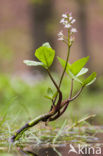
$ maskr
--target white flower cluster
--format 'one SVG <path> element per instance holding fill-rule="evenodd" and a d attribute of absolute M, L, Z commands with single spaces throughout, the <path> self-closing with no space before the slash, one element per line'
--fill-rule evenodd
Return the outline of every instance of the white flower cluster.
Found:
<path fill-rule="evenodd" d="M 58 34 L 58 40 L 64 40 L 64 36 L 63 31 L 60 31 Z"/>
<path fill-rule="evenodd" d="M 75 22 L 76 20 L 73 18 L 71 13 L 67 14 L 62 14 L 62 19 L 60 20 L 60 24 L 61 22 L 64 26 L 65 29 L 66 27 L 69 31 L 70 33 L 70 37 L 72 41 L 73 39 L 73 37 L 71 35 L 77 32 L 76 28 L 72 28 L 74 27 L 72 26 Z M 58 40 L 64 40 L 64 36 L 63 31 L 60 31 L 58 34 Z"/>

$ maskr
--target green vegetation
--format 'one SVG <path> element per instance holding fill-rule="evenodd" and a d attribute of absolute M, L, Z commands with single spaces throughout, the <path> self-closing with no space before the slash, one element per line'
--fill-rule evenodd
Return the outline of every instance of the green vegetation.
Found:
<path fill-rule="evenodd" d="M 48 90 L 48 85 L 50 84 L 53 91 L 55 92 L 55 88 L 54 87 L 48 78 L 46 78 L 40 82 L 31 86 L 32 85 L 28 84 L 22 80 L 18 79 L 14 79 L 6 75 L 1 75 L 0 78 L 0 100 L 1 98 L 0 105 L 0 145 L 2 150 L 0 150 L 1 151 L 6 151 L 9 147 L 9 142 L 7 141 L 12 135 L 15 131 L 15 129 L 17 129 L 21 127 L 25 122 L 23 121 L 28 121 L 42 113 L 43 113 L 47 112 L 50 108 L 50 101 L 45 98 L 46 92 L 47 88 Z M 33 137 L 34 135 L 37 143 L 37 139 L 40 140 L 39 135 L 40 133 L 43 138 L 43 134 L 46 135 L 46 131 L 47 127 L 51 125 L 52 125 L 52 128 L 57 128 L 61 127 L 64 121 L 64 119 L 67 119 L 67 124 L 70 128 L 71 123 L 77 123 L 78 120 L 82 117 L 88 114 L 96 114 L 96 118 L 95 116 L 92 121 L 91 117 L 88 121 L 91 123 L 96 124 L 102 124 L 103 116 L 102 110 L 103 104 L 103 94 L 102 96 L 103 88 L 103 82 L 102 78 L 98 79 L 95 84 L 93 90 L 89 87 L 85 88 L 83 94 L 75 101 L 70 104 L 65 114 L 59 119 L 53 122 L 50 122 L 48 126 L 44 127 L 42 132 L 38 133 L 38 128 L 41 129 L 40 127 L 36 127 L 31 129 L 25 134 L 33 134 Z M 65 99 L 68 96 L 67 91 L 70 90 L 69 84 L 68 77 L 66 76 L 63 81 L 61 88 L 63 91 L 63 95 Z M 78 88 L 78 83 L 75 82 L 75 88 L 74 93 Z M 62 140 L 62 142 L 65 137 L 66 140 L 71 138 L 65 136 Z M 29 139 L 27 136 L 29 135 L 26 135 L 26 139 L 29 143 Z M 47 137 L 44 137 L 45 141 L 48 141 Z M 53 133 L 54 129 L 49 132 L 50 133 L 52 133 Z M 57 80 L 58 80 L 58 77 L 54 74 Z M 21 141 L 25 142 L 25 139 L 21 140 Z M 92 129 L 95 133 L 95 127 L 94 130 Z M 49 133 L 49 136 L 51 139 L 50 135 Z"/>
<path fill-rule="evenodd" d="M 102 102 L 103 98 L 102 93 L 103 88 L 102 87 L 103 82 L 98 80 L 91 88 L 87 86 L 92 84 L 96 79 L 96 73 L 94 72 L 87 77 L 83 76 L 88 72 L 88 69 L 84 67 L 87 63 L 90 57 L 85 57 L 80 59 L 72 63 L 69 62 L 70 50 L 74 40 L 73 34 L 78 31 L 74 28 L 72 26 L 75 21 L 71 15 L 72 14 L 63 14 L 60 23 L 62 23 L 67 30 L 67 36 L 64 35 L 62 30 L 59 34 L 59 38 L 58 39 L 63 41 L 67 47 L 66 61 L 59 57 L 57 59 L 63 68 L 61 75 L 56 75 L 55 73 L 51 73 L 49 68 L 52 64 L 54 60 L 55 55 L 55 51 L 48 42 L 45 43 L 35 51 L 35 56 L 37 57 L 38 61 L 25 60 L 24 63 L 29 66 L 39 66 L 43 67 L 48 74 L 49 78 L 45 76 L 45 81 L 43 78 L 41 81 L 31 85 L 19 79 L 13 78 L 3 75 L 0 76 L 0 122 L 0 150 L 7 151 L 9 148 L 14 150 L 13 142 L 15 141 L 15 149 L 23 147 L 32 141 L 36 144 L 43 143 L 58 144 L 70 142 L 74 140 L 78 143 L 85 143 L 93 140 L 95 133 L 99 132 L 103 132 L 102 130 L 92 126 L 92 122 L 96 124 L 101 124 L 103 117 L 102 112 Z M 41 121 L 45 123 L 45 125 L 41 124 L 37 126 L 37 125 Z M 65 116 L 61 117 L 65 111 L 66 111 Z M 55 122 L 49 122 L 54 121 L 58 119 L 55 125 Z M 28 122 L 25 124 L 24 120 Z M 82 93 L 83 89 L 85 91 Z M 60 120 L 57 118 L 62 118 Z M 73 133 L 71 136 L 71 131 Z M 93 120 L 92 117 L 95 117 Z M 64 122 L 65 117 L 66 121 Z M 33 126 L 36 126 L 34 129 Z M 23 127 L 20 126 L 24 125 Z"/>
<path fill-rule="evenodd" d="M 46 78 L 40 82 L 31 86 L 22 80 L 18 79 L 14 79 L 6 75 L 0 75 L 0 118 L 2 121 L 7 118 L 7 122 L 11 125 L 17 125 L 17 121 L 21 126 L 24 121 L 22 120 L 28 120 L 32 118 L 32 117 L 36 117 L 37 115 L 48 111 L 49 108 L 51 103 L 45 98 L 46 92 L 47 88 L 48 90 L 48 85 L 52 86 L 52 89 L 55 93 L 55 89 L 54 87 L 50 81 L 49 78 Z M 96 123 L 102 124 L 102 122 L 103 116 L 102 110 L 103 100 L 102 92 L 103 88 L 103 82 L 102 78 L 101 78 L 96 81 L 96 83 L 93 89 L 89 87 L 84 89 L 84 91 L 82 95 L 75 101 L 71 104 L 66 112 L 67 113 L 63 115 L 63 117 L 68 116 L 69 120 L 72 116 L 74 119 L 76 114 L 77 118 L 85 115 L 89 113 L 97 114 L 96 118 L 94 120 L 99 121 Z M 64 100 L 68 95 L 67 91 L 71 90 L 69 85 L 70 81 L 67 76 L 66 76 L 63 81 L 61 88 L 63 91 Z M 75 88 L 74 92 L 76 92 L 78 85 L 79 84 L 75 83 Z M 58 77 L 54 74 L 55 76 L 58 81 Z M 3 122 L 0 122 L 0 126 L 1 124 Z M 60 120 L 58 119 L 57 123 Z M 15 118 L 12 117 L 15 116 Z M 15 122 L 16 119 L 16 124 Z"/>
<path fill-rule="evenodd" d="M 60 24 L 61 22 L 67 30 L 67 34 L 66 37 L 63 33 L 63 31 L 59 32 L 58 36 L 59 38 L 58 39 L 65 43 L 65 44 L 67 47 L 66 60 L 61 59 L 63 58 L 58 57 L 58 59 L 63 68 L 63 70 L 61 75 L 59 78 L 59 82 L 55 81 L 55 79 L 52 75 L 50 71 L 50 67 L 52 64 L 54 60 L 55 55 L 55 51 L 50 45 L 48 42 L 45 43 L 37 49 L 36 48 L 35 55 L 39 61 L 40 62 L 35 61 L 25 60 L 24 63 L 29 66 L 42 66 L 46 71 L 54 86 L 55 86 L 56 92 L 53 92 L 51 88 L 49 83 L 48 95 L 44 97 L 46 97 L 50 99 L 51 101 L 51 106 L 50 110 L 46 113 L 37 117 L 29 122 L 27 122 L 24 126 L 17 130 L 13 136 L 11 138 L 11 142 L 18 140 L 25 131 L 41 122 L 48 122 L 53 121 L 59 118 L 66 111 L 68 107 L 70 102 L 74 101 L 82 92 L 85 87 L 91 85 L 96 79 L 96 73 L 94 72 L 88 77 L 85 79 L 81 78 L 81 76 L 85 74 L 88 70 L 89 69 L 85 68 L 84 67 L 88 61 L 89 57 L 86 57 L 78 60 L 71 64 L 70 65 L 69 59 L 71 47 L 74 41 L 74 36 L 73 36 L 77 31 L 73 26 L 76 20 L 72 17 L 71 13 L 66 13 L 68 14 L 62 14 L 62 19 L 60 20 Z M 70 90 L 69 95 L 64 101 L 63 98 L 63 92 L 61 89 L 62 82 L 65 75 L 65 71 L 69 76 L 70 80 Z M 76 81 L 80 84 L 80 88 L 78 92 L 74 95 L 73 96 L 74 82 Z"/>

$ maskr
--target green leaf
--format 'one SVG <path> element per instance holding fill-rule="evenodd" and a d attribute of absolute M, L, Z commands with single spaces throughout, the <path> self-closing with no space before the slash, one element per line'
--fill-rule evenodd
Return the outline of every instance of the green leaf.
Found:
<path fill-rule="evenodd" d="M 50 42 L 47 42 L 42 45 L 43 46 L 48 48 L 52 48 L 51 47 L 49 43 Z"/>
<path fill-rule="evenodd" d="M 53 95 L 52 97 L 53 99 L 57 96 L 58 92 L 57 90 Z"/>
<path fill-rule="evenodd" d="M 64 68 L 66 63 L 67 62 L 63 59 L 57 56 L 57 58 L 59 62 L 62 66 Z M 70 67 L 72 66 L 68 63 L 67 65 L 66 72 L 68 72 L 68 69 L 72 68 Z"/>
<path fill-rule="evenodd" d="M 44 96 L 44 97 L 50 100 L 52 100 L 52 97 L 51 97 L 47 95 Z"/>
<path fill-rule="evenodd" d="M 57 91 L 53 93 L 52 89 L 50 88 L 48 88 L 47 93 L 48 94 L 44 97 L 50 100 L 52 100 L 57 96 L 58 92 L 59 91 Z"/>
<path fill-rule="evenodd" d="M 71 72 L 75 75 L 77 75 L 82 69 L 87 62 L 88 62 L 89 56 L 88 57 L 84 57 L 84 58 L 78 60 L 71 64 Z"/>
<path fill-rule="evenodd" d="M 92 84 L 96 79 L 96 72 L 93 72 L 91 75 L 82 82 L 82 86 L 87 86 Z"/>
<path fill-rule="evenodd" d="M 27 60 L 22 61 L 27 65 L 30 66 L 40 66 L 38 65 L 43 66 L 43 63 L 41 62 L 33 61 Z"/>
<path fill-rule="evenodd" d="M 52 100 L 53 98 L 53 92 L 51 88 L 48 88 L 47 93 L 47 95 L 45 97 L 48 99 Z"/>
<path fill-rule="evenodd" d="M 79 82 L 79 83 L 83 83 L 72 73 L 71 68 L 71 64 L 68 63 L 67 65 L 66 72 L 71 78 Z M 66 61 L 59 57 L 57 57 L 58 60 L 64 69 L 66 62 Z"/>
<path fill-rule="evenodd" d="M 50 47 L 47 43 L 45 44 L 36 50 L 35 55 L 44 65 L 44 68 L 46 68 L 50 67 L 54 59 L 55 53 L 55 51 L 51 48 Z"/>
<path fill-rule="evenodd" d="M 48 88 L 47 93 L 48 95 L 52 97 L 53 96 L 53 92 L 51 88 Z"/>
<path fill-rule="evenodd" d="M 83 75 L 88 72 L 88 68 L 82 68 L 80 72 L 75 76 L 78 77 L 79 77 Z"/>

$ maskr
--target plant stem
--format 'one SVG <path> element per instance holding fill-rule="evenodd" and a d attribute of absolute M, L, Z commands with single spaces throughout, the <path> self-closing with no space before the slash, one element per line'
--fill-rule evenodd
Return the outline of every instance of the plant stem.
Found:
<path fill-rule="evenodd" d="M 69 31 L 68 31 L 68 44 L 67 45 L 68 45 L 68 53 L 67 53 L 66 63 L 59 82 L 59 89 L 61 87 L 61 85 L 63 78 L 66 71 L 67 65 L 68 64 L 69 56 L 70 55 L 70 45 L 69 45 Z M 57 96 L 55 97 L 54 102 L 54 104 L 57 98 Z M 57 94 L 58 95 L 58 94 Z"/>
<path fill-rule="evenodd" d="M 54 84 L 59 94 L 59 98 L 56 106 L 56 110 L 58 110 L 59 112 L 59 108 L 62 101 L 62 91 L 61 93 L 60 89 L 55 81 L 52 76 L 49 70 L 49 68 L 47 71 L 49 75 L 49 76 Z M 53 102 L 53 106 L 55 104 L 54 100 Z"/>
<path fill-rule="evenodd" d="M 69 58 L 70 51 L 70 47 L 68 45 L 68 51 L 67 55 L 66 62 L 64 69 L 61 76 L 59 84 L 59 89 L 61 86 L 61 84 L 66 70 Z"/>
<path fill-rule="evenodd" d="M 63 71 L 61 76 L 59 84 L 59 88 L 60 88 L 64 75 L 66 70 L 69 58 L 70 52 L 70 44 L 69 46 L 70 38 L 70 31 L 68 29 L 68 50 L 67 54 L 66 63 Z"/>
<path fill-rule="evenodd" d="M 50 78 L 55 86 L 58 92 L 61 93 L 60 89 L 52 76 L 48 68 L 47 70 L 48 74 Z"/>
<path fill-rule="evenodd" d="M 66 106 L 65 104 L 63 110 L 52 118 L 48 119 L 51 121 L 55 120 L 61 116 L 66 110 L 68 106 L 70 101 L 67 103 L 66 102 Z M 69 97 L 70 99 L 72 97 L 73 87 L 73 78 L 71 81 L 71 89 Z"/>
<path fill-rule="evenodd" d="M 54 115 L 59 112 L 58 111 L 57 109 L 53 109 L 49 112 L 43 115 L 41 115 L 33 120 L 27 123 L 21 128 L 18 130 L 17 131 L 11 138 L 11 142 L 13 142 L 19 138 L 20 138 L 23 133 L 30 128 L 34 126 L 40 122 L 42 122 L 40 121 L 44 122 L 48 121 L 48 118 L 50 122 L 51 121 L 55 120 L 62 115 L 66 109 L 67 105 L 68 107 L 69 102 L 73 101 L 74 100 L 79 96 L 82 91 L 84 87 L 83 86 L 80 90 L 73 98 L 69 97 L 69 99 L 61 103 L 61 99 L 59 99 L 57 105 L 59 104 L 60 105 L 60 109 L 59 110 L 64 107 L 63 112 L 62 110 L 61 114 L 58 115 L 60 116 L 57 116 L 58 114 L 55 116 Z M 70 96 L 72 95 L 73 81 L 72 82 Z M 54 116 L 53 118 L 50 117 Z"/>
<path fill-rule="evenodd" d="M 73 98 L 69 98 L 66 102 L 72 101 L 76 99 L 81 93 L 84 87 L 81 87 L 81 88 L 78 92 Z"/>
<path fill-rule="evenodd" d="M 72 96 L 73 88 L 73 82 L 74 80 L 72 78 L 71 83 L 71 88 L 69 98 L 73 97 Z"/>
<path fill-rule="evenodd" d="M 20 138 L 23 133 L 30 128 L 36 125 L 37 124 L 42 121 L 43 122 L 49 121 L 48 120 L 51 116 L 56 114 L 57 112 L 57 110 L 53 108 L 51 111 L 45 114 L 39 116 L 31 121 L 27 123 L 21 128 L 15 132 L 15 134 L 11 137 L 10 141 L 13 142 Z"/>
<path fill-rule="evenodd" d="M 69 98 L 73 97 L 72 96 L 73 88 L 73 78 L 71 81 L 71 88 Z M 65 104 L 63 111 L 62 109 L 61 115 L 65 112 L 69 104 L 69 103 L 70 102 L 66 103 L 66 106 Z"/>
<path fill-rule="evenodd" d="M 16 131 L 16 132 L 11 138 L 11 142 L 13 142 L 21 137 L 21 136 L 25 131 L 39 123 L 41 121 L 45 122 L 46 120 L 47 122 L 48 118 L 54 114 L 55 114 L 55 111 L 52 110 L 51 112 L 44 114 L 39 116 L 33 120 L 25 124 L 23 127 Z"/>
<path fill-rule="evenodd" d="M 49 118 L 53 115 L 55 115 L 56 112 L 57 114 L 58 108 L 59 108 L 62 101 L 62 94 L 58 86 L 52 76 L 50 72 L 48 71 L 50 70 L 47 70 L 50 77 L 52 81 L 57 89 L 59 93 L 59 97 L 56 107 L 52 107 L 52 110 L 47 113 L 43 115 L 41 115 L 33 120 L 27 123 L 21 128 L 18 130 L 17 131 L 11 138 L 11 142 L 13 142 L 17 139 L 20 138 L 21 135 L 27 130 L 31 127 L 32 127 L 37 124 L 41 121 L 46 122 L 48 119 Z"/>

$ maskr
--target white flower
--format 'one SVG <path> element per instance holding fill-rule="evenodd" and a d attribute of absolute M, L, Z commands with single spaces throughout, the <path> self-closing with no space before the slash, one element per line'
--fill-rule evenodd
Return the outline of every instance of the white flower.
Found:
<path fill-rule="evenodd" d="M 75 39 L 72 35 L 70 38 L 70 42 L 73 43 Z"/>
<path fill-rule="evenodd" d="M 63 41 L 64 40 L 63 37 L 59 37 L 61 38 L 58 38 L 58 40 L 62 40 Z"/>
<path fill-rule="evenodd" d="M 72 24 L 74 24 L 76 20 L 74 18 L 73 20 L 72 13 L 67 13 L 69 14 L 64 13 L 66 14 L 62 14 L 62 19 L 60 20 L 60 24 L 61 22 L 64 26 L 64 27 L 68 29 L 72 27 Z"/>
<path fill-rule="evenodd" d="M 60 31 L 58 34 L 58 36 L 63 36 L 63 31 Z"/>
<path fill-rule="evenodd" d="M 72 26 L 75 22 L 76 20 L 72 17 L 72 13 L 66 13 L 68 14 L 64 13 L 66 14 L 62 14 L 62 19 L 61 17 L 60 24 L 61 22 L 64 26 L 64 28 L 68 29 L 68 31 L 70 34 L 70 43 L 72 44 L 74 40 L 73 34 L 77 32 L 76 28 L 72 28 L 74 27 Z M 67 41 L 67 38 L 69 37 L 64 36 L 63 31 L 60 31 L 58 34 L 58 40 Z"/>
<path fill-rule="evenodd" d="M 69 18 L 70 22 L 73 18 L 71 15 Z"/>
<path fill-rule="evenodd" d="M 72 33 L 76 33 L 77 31 L 77 29 L 75 28 L 73 28 L 69 31 Z"/>
<path fill-rule="evenodd" d="M 65 19 L 63 17 L 60 21 L 60 23 L 64 23 L 65 21 Z"/>
<path fill-rule="evenodd" d="M 67 24 L 65 24 L 65 28 L 68 28 L 68 30 L 71 26 L 69 23 Z"/>
<path fill-rule="evenodd" d="M 64 24 L 64 25 L 68 23 L 68 21 L 66 21 L 63 17 L 60 22 L 60 23 Z"/>
<path fill-rule="evenodd" d="M 62 14 L 63 19 L 64 18 L 68 18 L 67 14 Z"/>
<path fill-rule="evenodd" d="M 74 24 L 76 21 L 74 18 L 71 22 L 71 24 Z"/>
<path fill-rule="evenodd" d="M 58 34 L 58 40 L 64 40 L 63 30 L 62 32 L 61 30 Z"/>

